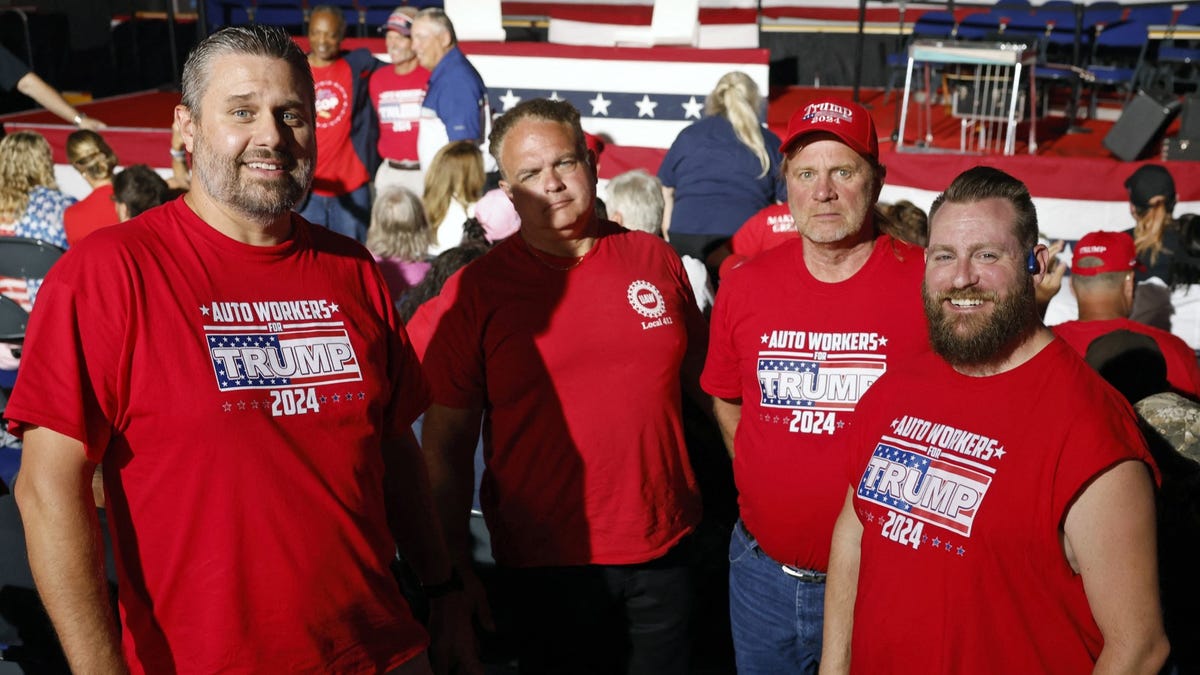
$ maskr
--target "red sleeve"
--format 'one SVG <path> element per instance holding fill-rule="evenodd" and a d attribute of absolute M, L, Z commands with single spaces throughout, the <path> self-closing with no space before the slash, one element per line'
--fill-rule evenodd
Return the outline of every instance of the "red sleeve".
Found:
<path fill-rule="evenodd" d="M 136 319 L 130 311 L 134 296 L 129 279 L 129 258 L 84 247 L 76 247 L 51 269 L 39 292 L 36 310 L 32 314 L 26 337 L 18 381 L 5 412 L 12 432 L 19 437 L 30 426 L 41 426 L 83 442 L 89 461 L 100 462 L 115 430 L 120 427 L 125 403 L 128 399 L 127 356 L 133 352 L 131 325 Z M 89 260 L 105 260 L 104 270 L 88 264 Z"/>
<path fill-rule="evenodd" d="M 1109 412 L 1092 416 L 1092 424 L 1072 425 L 1069 433 L 1065 435 L 1059 453 L 1051 496 L 1052 512 L 1060 524 L 1071 504 L 1093 479 L 1116 464 L 1132 459 L 1142 461 L 1149 466 L 1157 483 L 1161 483 L 1161 477 L 1137 425 L 1135 413 L 1126 401 L 1114 389 L 1097 385 L 1098 398 L 1091 398 L 1092 406 Z"/>
<path fill-rule="evenodd" d="M 451 277 L 446 283 L 440 295 L 432 301 L 438 304 L 433 309 L 441 318 L 429 339 L 423 362 L 426 373 L 430 380 L 433 402 L 447 407 L 463 409 L 481 407 L 485 404 L 484 367 L 482 356 L 482 326 L 475 318 L 478 313 L 473 293 L 463 284 L 465 268 Z"/>
<path fill-rule="evenodd" d="M 711 316 L 711 322 L 707 355 L 701 378 L 701 387 L 711 395 L 726 399 L 741 399 L 742 393 L 738 355 L 734 346 L 733 325 L 730 313 L 739 300 L 738 285 L 734 280 L 736 277 L 727 279 L 718 291 Z"/>
<path fill-rule="evenodd" d="M 430 403 L 430 388 L 411 340 L 390 298 L 385 282 L 377 265 L 371 264 L 371 268 L 376 278 L 378 289 L 376 302 L 381 303 L 388 328 L 389 380 L 391 384 L 391 398 L 385 420 L 387 432 L 394 435 L 402 435 L 408 431 L 413 421 L 427 409 Z"/>

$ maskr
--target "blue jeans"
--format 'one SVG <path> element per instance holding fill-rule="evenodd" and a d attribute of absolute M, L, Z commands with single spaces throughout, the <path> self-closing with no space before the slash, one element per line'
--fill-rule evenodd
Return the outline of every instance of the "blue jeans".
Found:
<path fill-rule="evenodd" d="M 324 226 L 331 230 L 355 239 L 361 243 L 365 241 L 371 213 L 370 184 L 368 183 L 351 192 L 333 197 L 310 194 L 297 213 L 312 223 Z"/>
<path fill-rule="evenodd" d="M 735 524 L 731 538 L 729 557 L 730 562 L 729 585 L 731 622 L 736 664 L 739 675 L 799 673 L 817 673 L 821 651 L 825 584 L 803 581 L 784 572 L 780 564 L 763 552 L 740 520 Z"/>

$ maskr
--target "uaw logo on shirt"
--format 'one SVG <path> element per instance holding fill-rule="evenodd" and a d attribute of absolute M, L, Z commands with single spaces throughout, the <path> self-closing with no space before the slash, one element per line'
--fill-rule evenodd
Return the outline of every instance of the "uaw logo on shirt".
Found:
<path fill-rule="evenodd" d="M 328 398 L 317 394 L 316 387 L 363 380 L 359 361 L 343 321 L 329 320 L 339 310 L 338 305 L 322 300 L 275 302 L 213 302 L 200 308 L 201 315 L 213 322 L 203 326 L 208 350 L 219 392 L 247 392 L 247 398 L 256 410 L 260 407 L 260 401 L 248 394 L 254 390 L 269 390 L 268 398 L 261 401 L 261 406 L 272 410 L 273 414 L 299 414 L 318 411 Z M 339 387 L 333 395 L 336 401 L 365 397 L 365 393 L 344 391 Z"/>
<path fill-rule="evenodd" d="M 642 328 L 646 329 L 673 324 L 673 317 L 665 316 L 667 308 L 664 297 L 659 289 L 649 281 L 643 280 L 636 280 L 630 284 L 627 290 L 627 298 L 632 308 L 641 316 L 651 320 L 641 322 Z"/>
<path fill-rule="evenodd" d="M 325 127 L 338 124 L 347 113 L 350 96 L 342 85 L 335 81 L 322 81 L 315 84 L 315 104 L 318 127 Z"/>

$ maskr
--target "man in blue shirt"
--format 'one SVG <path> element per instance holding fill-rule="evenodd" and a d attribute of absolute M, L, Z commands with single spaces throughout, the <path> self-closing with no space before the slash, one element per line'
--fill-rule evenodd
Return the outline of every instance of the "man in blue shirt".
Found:
<path fill-rule="evenodd" d="M 420 65 L 432 72 L 423 104 L 418 140 L 418 154 L 422 170 L 427 170 L 436 152 L 448 142 L 463 140 L 471 140 L 483 146 L 485 161 L 490 160 L 484 142 L 490 126 L 490 113 L 486 88 L 479 74 L 458 47 L 453 24 L 444 11 L 438 8 L 427 8 L 417 14 L 412 22 L 411 39 Z M 488 171 L 495 170 L 489 164 Z"/>

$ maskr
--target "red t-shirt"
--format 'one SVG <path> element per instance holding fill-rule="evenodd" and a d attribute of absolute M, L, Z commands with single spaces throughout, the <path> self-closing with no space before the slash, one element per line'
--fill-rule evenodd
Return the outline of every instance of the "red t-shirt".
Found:
<path fill-rule="evenodd" d="M 729 240 L 728 245 L 732 254 L 721 263 L 720 276 L 724 277 L 728 271 L 762 252 L 799 237 L 788 204 L 784 204 L 773 204 L 763 208 L 744 222 Z"/>
<path fill-rule="evenodd" d="M 1110 332 L 1124 329 L 1152 337 L 1158 345 L 1165 359 L 1167 370 L 1167 378 L 1171 386 L 1183 393 L 1194 396 L 1200 396 L 1200 371 L 1195 352 L 1180 338 L 1166 331 L 1125 318 L 1118 318 L 1109 320 L 1071 321 L 1053 326 L 1052 330 L 1082 356 L 1086 356 L 1087 348 L 1094 339 Z"/>
<path fill-rule="evenodd" d="M 1061 526 L 1070 504 L 1093 478 L 1122 460 L 1137 459 L 1153 466 L 1129 405 L 1063 342 L 1055 340 L 1020 367 L 988 378 L 960 375 L 932 353 L 921 356 L 882 377 L 863 400 L 847 440 L 851 445 L 848 479 L 863 530 L 851 660 L 853 673 L 1090 673 L 1104 642 L 1086 599 L 1082 578 L 1071 570 L 1063 550 Z"/>
<path fill-rule="evenodd" d="M 348 193 L 364 185 L 371 178 L 354 149 L 350 136 L 353 99 L 353 85 L 351 68 L 347 60 L 339 58 L 330 65 L 323 67 L 312 66 L 315 88 L 316 114 L 316 137 L 318 152 L 313 181 L 313 192 L 318 195 L 335 196 Z"/>
<path fill-rule="evenodd" d="M 922 250 L 886 236 L 880 236 L 867 263 L 851 279 L 838 283 L 821 283 L 809 273 L 803 258 L 803 240 L 798 238 L 753 258 L 724 280 L 714 305 L 709 351 L 701 382 L 707 393 L 726 399 L 741 399 L 741 414 L 735 437 L 734 473 L 742 518 L 765 552 L 777 561 L 809 569 L 826 570 L 833 526 L 844 500 L 844 456 L 837 450 L 843 429 L 852 418 L 859 398 L 890 366 L 929 349 L 920 291 L 924 267 Z"/>
<path fill-rule="evenodd" d="M 408 609 L 388 568 L 396 550 L 384 514 L 382 437 L 402 435 L 428 402 L 427 387 L 376 266 L 365 248 L 294 216 L 294 239 L 278 246 L 253 247 L 225 237 L 199 219 L 181 199 L 91 235 L 59 260 L 42 287 L 28 334 L 19 381 L 5 414 L 18 426 L 39 425 L 82 441 L 89 460 L 102 462 L 118 566 L 124 654 L 135 673 L 288 672 L 376 673 L 397 666 L 421 651 L 428 640 Z"/>
<path fill-rule="evenodd" d="M 418 161 L 417 142 L 422 102 L 430 75 L 429 71 L 420 66 L 403 75 L 396 74 L 395 68 L 389 65 L 376 70 L 369 81 L 370 96 L 379 118 L 379 133 L 378 150 L 382 158 L 399 161 Z"/>
<path fill-rule="evenodd" d="M 90 233 L 103 227 L 116 224 L 119 220 L 113 200 L 113 184 L 97 186 L 89 195 L 64 210 L 64 229 L 69 244 L 73 246 Z"/>
<path fill-rule="evenodd" d="M 680 259 L 663 240 L 603 222 L 600 236 L 580 264 L 566 271 L 551 268 L 516 235 L 451 277 L 437 300 L 442 314 L 423 361 L 437 403 L 454 408 L 485 408 L 484 453 L 486 464 L 480 495 L 497 562 L 514 567 L 641 563 L 661 556 L 696 526 L 700 515 L 699 496 L 682 435 L 680 369 L 687 348 L 702 348 L 706 332 Z"/>

